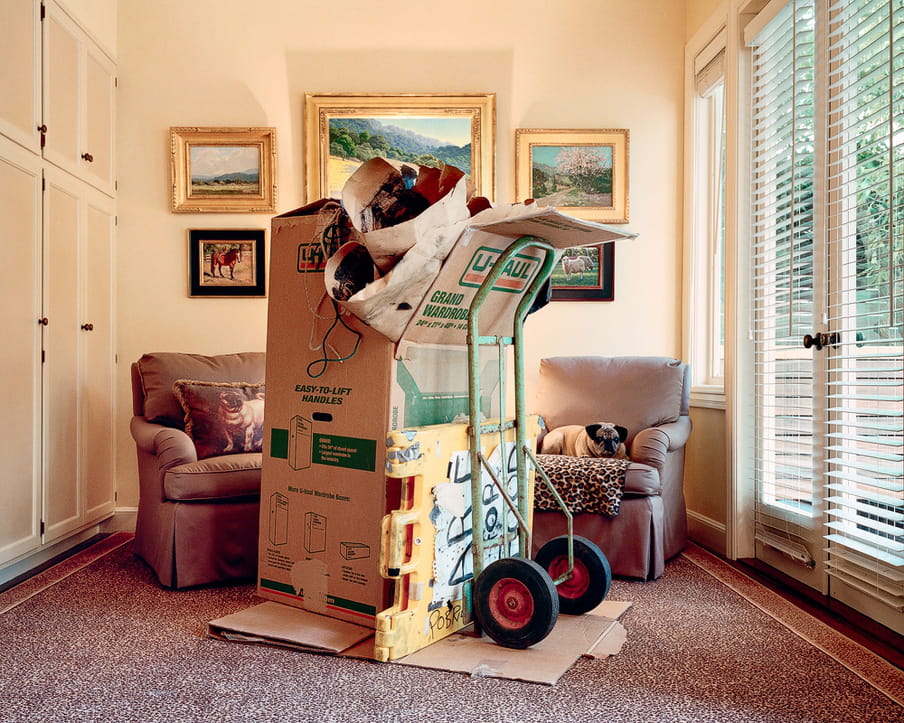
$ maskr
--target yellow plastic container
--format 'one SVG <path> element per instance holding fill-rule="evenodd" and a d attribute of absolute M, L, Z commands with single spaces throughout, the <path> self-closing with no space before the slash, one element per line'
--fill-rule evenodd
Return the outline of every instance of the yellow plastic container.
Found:
<path fill-rule="evenodd" d="M 395 581 L 393 606 L 376 615 L 375 658 L 382 661 L 398 659 L 466 627 L 472 622 L 471 590 L 473 579 L 472 539 L 476 533 L 488 547 L 487 562 L 519 554 L 519 526 L 488 473 L 483 473 L 481 483 L 485 519 L 472 522 L 469 444 L 466 424 L 444 424 L 390 432 L 388 440 L 387 475 L 402 480 L 401 507 L 382 519 L 381 575 Z M 500 434 L 483 434 L 482 450 L 499 478 L 506 479 L 506 491 L 517 502 L 518 486 L 514 455 L 514 429 L 506 431 L 504 450 Z M 527 438 L 532 446 L 539 432 L 539 418 L 532 416 L 528 418 Z M 528 509 L 532 509 L 534 473 L 531 469 L 522 491 L 528 495 Z"/>

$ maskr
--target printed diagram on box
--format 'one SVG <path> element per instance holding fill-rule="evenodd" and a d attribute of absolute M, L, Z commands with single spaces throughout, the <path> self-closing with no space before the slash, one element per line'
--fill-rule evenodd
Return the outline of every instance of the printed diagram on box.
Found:
<path fill-rule="evenodd" d="M 357 542 L 340 542 L 340 554 L 344 559 L 349 560 L 365 559 L 370 557 L 371 551 L 370 546 L 366 544 Z"/>
<path fill-rule="evenodd" d="M 327 518 L 323 515 L 313 512 L 306 512 L 304 519 L 304 547 L 307 552 L 312 553 L 322 552 L 326 551 Z"/>
<path fill-rule="evenodd" d="M 312 459 L 312 421 L 297 415 L 291 419 L 289 433 L 288 461 L 291 468 L 297 470 L 310 468 Z"/>
<path fill-rule="evenodd" d="M 270 496 L 269 521 L 268 538 L 271 543 L 278 546 L 286 544 L 288 540 L 289 508 L 289 498 L 277 491 Z"/>

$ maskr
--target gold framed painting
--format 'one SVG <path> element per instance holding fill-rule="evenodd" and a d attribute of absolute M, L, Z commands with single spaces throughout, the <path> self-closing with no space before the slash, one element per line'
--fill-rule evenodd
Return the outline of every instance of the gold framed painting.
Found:
<path fill-rule="evenodd" d="M 627 223 L 629 219 L 628 190 L 628 167 L 629 131 L 623 129 L 583 130 L 516 129 L 516 199 L 521 200 L 532 198 L 540 205 L 553 206 L 565 213 L 583 219 L 604 223 Z"/>
<path fill-rule="evenodd" d="M 228 212 L 262 213 L 276 211 L 276 128 L 171 127 L 170 132 L 170 147 L 172 199 L 172 212 L 183 213 Z"/>
<path fill-rule="evenodd" d="M 365 161 L 376 156 L 426 165 L 451 164 L 466 173 L 476 194 L 494 200 L 495 114 L 495 93 L 454 95 L 446 94 L 319 94 L 307 93 L 304 102 L 305 186 L 307 203 L 326 197 L 339 198 L 345 181 Z"/>

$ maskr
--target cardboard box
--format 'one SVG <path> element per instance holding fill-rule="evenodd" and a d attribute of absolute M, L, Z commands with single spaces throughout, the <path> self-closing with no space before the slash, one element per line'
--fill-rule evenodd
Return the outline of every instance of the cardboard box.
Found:
<path fill-rule="evenodd" d="M 555 248 L 556 259 L 566 248 L 612 242 L 635 237 L 634 233 L 621 229 L 578 219 L 562 214 L 550 207 L 539 207 L 535 205 L 514 204 L 507 207 L 495 207 L 482 212 L 473 217 L 446 258 L 438 275 L 416 307 L 401 336 L 401 348 L 410 343 L 456 345 L 466 345 L 468 311 L 477 291 L 503 252 L 519 237 L 528 236 L 542 239 Z M 519 301 L 540 270 L 546 255 L 546 251 L 529 245 L 511 259 L 484 302 L 478 318 L 480 335 L 512 335 L 514 315 Z"/>
<path fill-rule="evenodd" d="M 336 200 L 322 200 L 272 220 L 267 348 L 267 392 L 261 498 L 270 502 L 261 506 L 258 593 L 263 598 L 377 629 L 377 648 L 384 659 L 398 657 L 450 633 L 471 621 L 462 582 L 470 576 L 467 534 L 456 542 L 461 548 L 442 550 L 433 541 L 438 519 L 449 512 L 434 497 L 434 488 L 471 474 L 458 463 L 467 457 L 466 424 L 448 424 L 468 412 L 468 369 L 465 336 L 467 308 L 488 270 L 515 238 L 524 235 L 555 235 L 557 249 L 632 235 L 626 232 L 566 217 L 550 209 L 519 206 L 487 210 L 471 220 L 421 299 L 412 299 L 399 345 L 344 309 L 325 292 L 324 268 L 339 247 L 362 240 Z M 421 539 L 436 557 L 419 557 L 417 579 L 410 579 L 385 562 L 392 539 L 383 521 L 411 505 L 411 487 L 403 478 L 386 474 L 390 453 L 410 461 L 415 445 L 402 450 L 388 432 L 407 428 L 413 436 L 436 425 L 446 425 L 417 454 L 431 458 L 440 470 L 424 482 L 427 497 L 422 497 Z M 481 316 L 481 334 L 511 335 L 514 308 L 541 265 L 542 250 L 526 250 L 511 261 L 485 302 Z M 485 418 L 499 417 L 495 350 L 483 350 L 480 363 L 493 371 L 481 375 L 481 412 Z M 439 586 L 434 567 L 457 554 L 455 581 Z M 467 500 L 461 500 L 459 512 L 446 521 L 473 535 Z M 431 613 L 445 605 L 455 624 L 431 626 Z M 483 452 L 489 459 L 500 442 L 485 435 Z"/>
<path fill-rule="evenodd" d="M 396 359 L 396 345 L 352 315 L 342 313 L 324 291 L 323 269 L 335 246 L 356 237 L 336 201 L 323 200 L 272 220 L 266 378 L 268 395 L 265 419 L 259 559 L 258 594 L 263 597 L 372 627 L 379 612 L 390 606 L 394 584 L 380 575 L 381 519 L 401 505 L 401 481 L 386 477 L 386 438 L 389 430 L 445 423 L 468 411 L 466 350 L 412 345 L 406 354 Z M 487 385 L 482 394 L 486 416 L 493 414 L 493 376 L 486 373 Z M 486 364 L 495 366 L 496 360 L 488 357 Z"/>

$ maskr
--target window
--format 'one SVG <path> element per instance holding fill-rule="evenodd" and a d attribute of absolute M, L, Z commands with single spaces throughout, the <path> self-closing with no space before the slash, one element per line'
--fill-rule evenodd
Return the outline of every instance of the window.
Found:
<path fill-rule="evenodd" d="M 722 26 L 714 33 L 702 30 L 704 42 L 695 39 L 688 46 L 686 58 L 688 96 L 686 100 L 688 121 L 687 156 L 689 160 L 689 181 L 686 197 L 687 249 L 685 298 L 688 304 L 685 314 L 685 353 L 694 375 L 692 399 L 693 405 L 724 408 L 725 338 L 724 300 L 725 296 L 724 268 L 726 179 L 725 172 L 726 138 L 725 82 L 726 32 Z"/>

